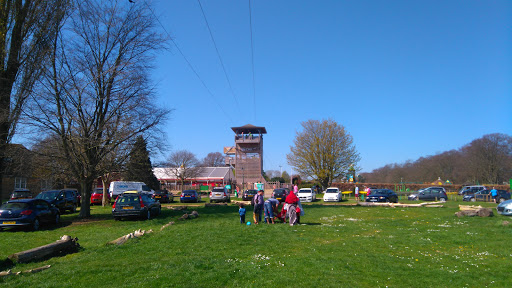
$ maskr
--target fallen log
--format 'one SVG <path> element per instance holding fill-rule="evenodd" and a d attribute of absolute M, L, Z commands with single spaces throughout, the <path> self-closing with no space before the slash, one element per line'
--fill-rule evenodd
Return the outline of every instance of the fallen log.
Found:
<path fill-rule="evenodd" d="M 441 202 L 437 201 L 439 202 L 426 202 L 415 204 L 410 204 L 394 203 L 386 202 L 388 203 L 374 202 L 357 202 L 357 206 L 370 207 L 379 206 L 396 208 L 411 207 L 424 207 L 437 208 L 444 207 L 442 204 L 445 202 Z"/>
<path fill-rule="evenodd" d="M 53 243 L 42 246 L 10 255 L 7 258 L 16 263 L 26 263 L 41 260 L 46 258 L 65 254 L 70 253 L 77 252 L 80 246 L 78 243 L 78 239 L 67 235 L 63 235 L 60 240 Z"/>
<path fill-rule="evenodd" d="M 483 207 L 479 205 L 480 206 L 468 205 L 459 205 L 459 210 L 467 210 L 476 211 L 483 208 Z"/>
<path fill-rule="evenodd" d="M 148 231 L 140 229 L 126 235 L 120 237 L 114 240 L 107 243 L 108 244 L 122 245 L 122 244 L 126 243 L 129 239 L 138 238 L 146 234 L 152 233 L 153 231 L 152 229 L 148 230 Z"/>
<path fill-rule="evenodd" d="M 175 224 L 176 223 L 172 221 L 162 226 L 160 230 L 161 231 L 166 228 L 170 226 Z"/>
<path fill-rule="evenodd" d="M 0 277 L 8 276 L 13 275 L 28 274 L 32 274 L 37 273 L 50 268 L 52 266 L 50 265 L 46 265 L 41 267 L 40 267 L 23 271 L 21 271 L 14 273 L 11 270 L 5 271 L 0 272 Z"/>
<path fill-rule="evenodd" d="M 465 216 L 472 217 L 476 216 L 483 217 L 490 217 L 494 216 L 493 212 L 491 208 L 481 208 L 479 209 L 466 209 L 456 212 L 455 215 L 460 218 Z"/>

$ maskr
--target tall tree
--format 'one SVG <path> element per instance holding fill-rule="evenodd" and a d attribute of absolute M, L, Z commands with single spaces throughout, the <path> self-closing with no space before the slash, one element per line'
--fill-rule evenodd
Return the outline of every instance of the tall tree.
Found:
<path fill-rule="evenodd" d="M 210 152 L 212 153 L 208 153 L 206 157 L 203 159 L 202 164 L 203 167 L 221 167 L 225 166 L 225 160 L 221 153 L 219 152 Z"/>
<path fill-rule="evenodd" d="M 124 179 L 128 181 L 136 181 L 143 182 L 151 188 L 155 190 L 160 190 L 160 184 L 158 180 L 153 173 L 152 166 L 148 149 L 146 141 L 142 136 L 138 136 L 129 155 L 129 159 L 126 166 L 126 170 L 124 173 Z"/>
<path fill-rule="evenodd" d="M 155 31 L 156 20 L 143 2 L 85 0 L 76 2 L 76 8 L 66 25 L 66 34 L 58 33 L 53 44 L 53 52 L 50 58 L 51 62 L 44 71 L 44 79 L 38 84 L 38 92 L 28 112 L 30 118 L 36 127 L 53 134 L 59 139 L 62 149 L 72 173 L 81 186 L 82 199 L 80 217 L 90 217 L 90 192 L 93 181 L 103 174 L 99 166 L 111 152 L 124 143 L 129 142 L 139 135 L 154 132 L 170 111 L 154 106 L 154 93 L 150 85 L 149 75 L 155 52 L 163 47 L 166 39 Z"/>
<path fill-rule="evenodd" d="M 288 163 L 295 168 L 294 171 L 298 171 L 302 175 L 317 181 L 325 188 L 331 185 L 333 179 L 341 178 L 345 176 L 351 165 L 355 165 L 360 161 L 360 157 L 354 145 L 352 136 L 347 132 L 343 126 L 331 119 L 319 121 L 317 120 L 309 120 L 302 123 L 303 131 L 297 132 L 294 141 L 294 146 L 289 147 L 291 151 L 287 156 Z"/>
<path fill-rule="evenodd" d="M 185 150 L 180 150 L 172 153 L 167 160 L 167 166 L 170 166 L 171 177 L 177 177 L 180 181 L 183 187 L 184 182 L 188 179 L 197 177 L 202 169 L 200 163 L 196 157 L 192 152 Z"/>
<path fill-rule="evenodd" d="M 32 90 L 35 81 L 39 78 L 42 66 L 48 60 L 47 56 L 56 30 L 60 28 L 59 24 L 68 10 L 69 1 L 61 0 L 5 0 L 0 2 L 0 113 L 0 189 L 2 189 L 2 181 L 3 177 L 5 152 L 9 143 L 16 131 L 16 127 L 26 101 Z"/>

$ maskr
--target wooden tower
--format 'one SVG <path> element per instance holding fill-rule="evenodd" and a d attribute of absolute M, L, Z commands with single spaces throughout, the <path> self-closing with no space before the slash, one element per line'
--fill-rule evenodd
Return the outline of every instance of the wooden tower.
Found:
<path fill-rule="evenodd" d="M 246 183 L 265 183 L 265 180 L 262 175 L 263 169 L 263 134 L 267 134 L 265 127 L 257 127 L 248 123 L 247 125 L 240 127 L 232 127 L 232 129 L 235 133 L 235 175 L 237 183 L 241 184 L 245 187 L 247 187 Z"/>

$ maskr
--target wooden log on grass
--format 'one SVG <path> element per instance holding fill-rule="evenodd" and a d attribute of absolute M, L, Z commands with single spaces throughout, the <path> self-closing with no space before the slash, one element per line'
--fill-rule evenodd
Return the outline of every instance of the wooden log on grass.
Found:
<path fill-rule="evenodd" d="M 79 246 L 77 238 L 73 238 L 67 235 L 63 235 L 60 240 L 53 243 L 42 246 L 10 255 L 7 258 L 16 263 L 26 263 L 41 260 L 46 258 L 68 253 L 76 252 L 80 246 Z"/>
<path fill-rule="evenodd" d="M 0 272 L 0 277 L 8 276 L 13 275 L 28 274 L 32 274 L 37 273 L 50 268 L 52 266 L 50 265 L 46 265 L 41 267 L 40 267 L 23 271 L 21 271 L 14 273 L 11 270 L 5 271 Z"/>
<path fill-rule="evenodd" d="M 376 202 L 358 202 L 357 205 L 367 207 L 379 206 L 388 207 L 398 208 L 409 207 L 424 207 L 437 208 L 444 207 L 442 204 L 445 202 L 427 202 L 415 204 L 410 204 L 394 203 L 386 202 L 388 203 Z"/>

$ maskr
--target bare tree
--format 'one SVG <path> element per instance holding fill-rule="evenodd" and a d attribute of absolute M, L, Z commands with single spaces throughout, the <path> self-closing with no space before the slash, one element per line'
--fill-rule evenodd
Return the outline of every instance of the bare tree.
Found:
<path fill-rule="evenodd" d="M 211 152 L 203 159 L 202 164 L 203 167 L 221 167 L 225 166 L 225 160 L 221 153 L 219 152 Z"/>
<path fill-rule="evenodd" d="M 148 77 L 155 51 L 163 48 L 166 39 L 155 32 L 155 19 L 142 1 L 134 4 L 123 1 L 84 0 L 76 2 L 76 9 L 65 26 L 66 33 L 58 33 L 53 44 L 53 52 L 50 58 L 51 64 L 46 67 L 43 80 L 38 85 L 38 92 L 28 112 L 29 117 L 37 128 L 57 136 L 72 173 L 81 186 L 82 200 L 80 214 L 82 218 L 90 216 L 90 192 L 94 179 L 106 173 L 98 166 L 121 145 L 144 133 L 153 133 L 168 114 L 169 110 L 154 107 L 154 94 Z"/>
<path fill-rule="evenodd" d="M 2 189 L 3 169 L 6 148 L 16 131 L 16 127 L 26 101 L 32 90 L 35 81 L 39 78 L 41 69 L 44 63 L 48 59 L 47 55 L 56 29 L 60 29 L 57 23 L 64 17 L 69 1 L 61 0 L 41 0 L 35 1 L 13 0 L 6 0 L 0 2 L 0 85 L 0 189 Z"/>
<path fill-rule="evenodd" d="M 180 181 L 183 187 L 184 182 L 188 179 L 197 177 L 201 173 L 202 169 L 200 166 L 200 163 L 196 157 L 193 153 L 186 150 L 180 150 L 172 153 L 167 160 L 167 164 L 170 168 L 171 175 L 168 176 L 173 177 L 177 177 Z"/>
<path fill-rule="evenodd" d="M 351 165 L 356 165 L 360 158 L 353 143 L 353 137 L 346 131 L 344 127 L 333 120 L 330 119 L 321 121 L 315 120 L 309 120 L 302 123 L 303 130 L 298 132 L 294 141 L 294 146 L 290 147 L 291 152 L 287 156 L 288 163 L 292 166 L 302 175 L 317 180 L 325 188 L 331 185 L 333 179 L 344 177 Z"/>

